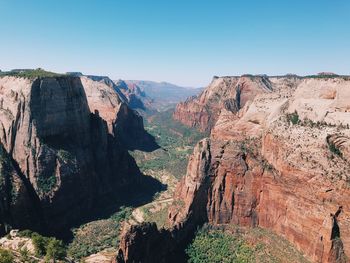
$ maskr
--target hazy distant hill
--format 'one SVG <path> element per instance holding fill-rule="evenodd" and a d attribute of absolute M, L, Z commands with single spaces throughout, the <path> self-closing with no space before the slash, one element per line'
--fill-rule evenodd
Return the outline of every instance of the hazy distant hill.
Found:
<path fill-rule="evenodd" d="M 161 110 L 171 107 L 178 103 L 178 102 L 183 101 L 192 96 L 197 95 L 204 89 L 202 88 L 194 88 L 177 86 L 177 85 L 166 82 L 145 81 L 141 80 L 128 80 L 127 83 L 130 84 L 135 84 L 143 90 L 147 97 L 152 99 L 153 103 L 152 103 L 155 108 Z"/>

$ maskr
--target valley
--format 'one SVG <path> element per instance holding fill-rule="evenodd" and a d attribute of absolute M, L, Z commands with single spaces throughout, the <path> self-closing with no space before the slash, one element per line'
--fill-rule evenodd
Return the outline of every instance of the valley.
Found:
<path fill-rule="evenodd" d="M 207 0 L 132 1 L 40 0 L 31 1 L 9 0 L 0 2 L 1 17 L 0 68 L 0 263 L 350 263 L 350 71 L 348 59 L 350 55 L 350 1 L 305 1 L 253 0 L 249 1 Z"/>
<path fill-rule="evenodd" d="M 196 97 L 192 96 L 174 107 L 173 102 L 152 104 L 152 98 L 137 84 L 119 80 L 115 82 L 104 76 L 86 76 L 80 73 L 57 74 L 40 70 L 4 74 L 0 77 L 1 125 L 1 196 L 0 216 L 3 236 L 0 240 L 0 259 L 9 257 L 16 262 L 40 262 L 50 259 L 66 262 L 89 262 L 93 263 L 116 262 L 316 262 L 347 263 L 349 243 L 348 234 L 349 176 L 349 125 L 348 104 L 350 81 L 348 76 L 326 75 L 302 77 L 293 75 L 276 77 L 245 75 L 238 77 L 214 77 L 212 83 Z"/>

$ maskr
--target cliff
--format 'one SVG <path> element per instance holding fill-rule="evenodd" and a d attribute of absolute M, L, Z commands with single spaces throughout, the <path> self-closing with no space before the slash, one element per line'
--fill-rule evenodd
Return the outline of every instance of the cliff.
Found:
<path fill-rule="evenodd" d="M 190 127 L 195 127 L 202 131 L 209 131 L 215 124 L 223 108 L 234 113 L 238 112 L 239 109 L 243 108 L 246 103 L 254 98 L 258 94 L 272 91 L 270 80 L 266 77 L 262 76 L 243 76 L 241 77 L 214 77 L 210 85 L 197 97 L 192 97 L 185 101 L 178 104 L 174 113 L 174 119 Z"/>
<path fill-rule="evenodd" d="M 120 200 L 125 189 L 141 182 L 142 178 L 134 160 L 128 153 L 115 132 L 115 127 L 134 118 L 138 118 L 133 111 L 129 111 L 115 92 L 106 85 L 84 78 L 64 76 L 27 78 L 5 76 L 0 78 L 0 140 L 1 146 L 0 171 L 0 227 L 2 234 L 12 228 L 27 228 L 43 232 L 56 233 L 71 226 L 94 213 L 98 204 L 106 204 L 111 200 Z M 134 127 L 143 131 L 143 125 Z"/>
<path fill-rule="evenodd" d="M 229 96 L 218 95 L 215 106 L 220 110 L 214 111 L 216 120 L 209 138 L 199 142 L 189 162 L 186 176 L 181 180 L 176 191 L 174 202 L 168 213 L 171 225 L 184 235 L 193 236 L 193 227 L 187 227 L 195 224 L 200 225 L 205 221 L 215 225 L 226 224 L 235 224 L 251 227 L 259 226 L 271 230 L 287 239 L 312 262 L 348 262 L 350 254 L 350 177 L 349 141 L 350 135 L 350 115 L 349 111 L 350 81 L 349 77 L 319 77 L 297 78 L 293 76 L 269 78 L 270 89 L 260 89 L 258 93 L 249 97 L 235 110 L 226 109 L 222 101 Z M 190 102 L 190 107 L 199 103 L 201 98 L 208 98 L 211 91 L 212 84 L 199 98 Z M 119 252 L 132 262 L 127 250 L 121 247 Z M 197 122 L 199 114 L 195 111 L 193 124 Z M 232 77 L 232 82 L 241 80 Z M 170 234 L 175 230 L 169 229 Z"/>

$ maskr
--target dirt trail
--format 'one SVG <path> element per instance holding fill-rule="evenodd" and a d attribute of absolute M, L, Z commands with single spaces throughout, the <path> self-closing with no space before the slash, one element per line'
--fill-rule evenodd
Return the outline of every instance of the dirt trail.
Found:
<path fill-rule="evenodd" d="M 132 225 L 138 224 L 144 222 L 146 219 L 145 210 L 147 214 L 152 214 L 166 208 L 172 203 L 173 199 L 173 193 L 175 189 L 176 183 L 178 182 L 176 178 L 171 174 L 166 171 L 163 170 L 159 171 L 150 171 L 149 174 L 157 179 L 163 183 L 167 185 L 167 189 L 159 194 L 155 199 L 155 200 L 142 206 L 135 208 L 130 219 L 129 219 L 128 223 Z"/>

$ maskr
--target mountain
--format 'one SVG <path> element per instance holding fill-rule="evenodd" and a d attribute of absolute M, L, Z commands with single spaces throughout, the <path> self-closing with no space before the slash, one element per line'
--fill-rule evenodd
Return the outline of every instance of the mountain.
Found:
<path fill-rule="evenodd" d="M 197 144 L 189 161 L 186 174 L 179 183 L 175 192 L 173 204 L 168 211 L 170 229 L 159 229 L 153 224 L 144 224 L 125 229 L 119 247 L 118 262 L 132 262 L 141 258 L 145 262 L 182 262 L 181 253 L 192 238 L 197 228 L 207 222 L 212 225 L 223 228 L 233 225 L 265 228 L 285 238 L 299 250 L 312 262 L 347 262 L 350 255 L 350 153 L 350 76 L 325 75 L 303 77 L 291 76 L 274 77 L 260 76 L 227 77 L 215 78 L 205 91 L 198 97 L 179 104 L 174 117 L 186 124 L 202 130 L 210 129 L 210 137 L 202 140 Z"/>
<path fill-rule="evenodd" d="M 186 99 L 189 97 L 197 95 L 202 89 L 200 88 L 191 88 L 181 87 L 170 83 L 164 82 L 160 82 L 137 80 L 130 80 L 125 82 L 130 86 L 135 85 L 140 88 L 149 99 L 149 104 L 155 109 L 160 110 L 164 110 L 170 107 L 174 107 L 177 103 Z"/>
<path fill-rule="evenodd" d="M 143 191 L 151 182 L 141 174 L 134 160 L 127 151 L 131 147 L 135 148 L 140 143 L 155 143 L 143 127 L 142 117 L 127 106 L 112 87 L 84 76 L 77 77 L 44 72 L 40 70 L 0 76 L 0 230 L 2 234 L 8 232 L 11 228 L 30 229 L 46 233 L 59 233 L 95 214 L 101 208 L 107 207 L 119 200 L 125 200 L 125 192 L 132 188 L 136 191 Z"/>

